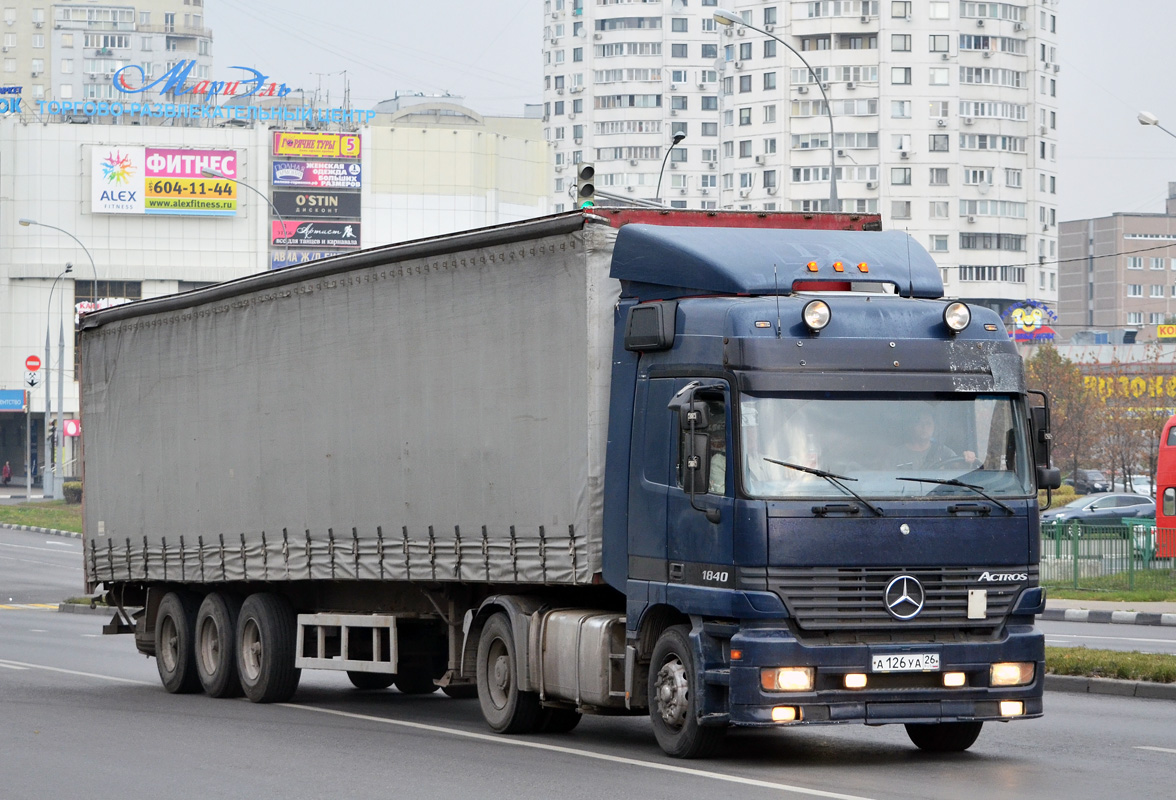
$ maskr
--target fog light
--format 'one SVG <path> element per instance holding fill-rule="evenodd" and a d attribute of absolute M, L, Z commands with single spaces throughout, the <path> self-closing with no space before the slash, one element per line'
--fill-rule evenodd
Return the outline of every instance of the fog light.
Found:
<path fill-rule="evenodd" d="M 864 674 L 857 673 L 853 674 L 847 674 L 844 678 L 844 686 L 848 689 L 861 689 L 866 687 L 867 683 L 867 676 Z"/>
<path fill-rule="evenodd" d="M 1000 701 L 1000 714 L 1003 716 L 1019 716 L 1024 714 L 1024 703 L 1021 701 Z"/>
<path fill-rule="evenodd" d="M 827 326 L 831 318 L 831 311 L 829 306 L 823 300 L 813 300 L 806 304 L 803 310 L 803 319 L 807 327 L 811 330 L 815 332 L 820 330 Z"/>
<path fill-rule="evenodd" d="M 1035 664 L 1031 662 L 1007 662 L 994 664 L 990 668 L 990 686 L 994 687 L 1003 686 L 1017 686 L 1026 685 L 1032 682 L 1035 676 Z"/>
<path fill-rule="evenodd" d="M 962 672 L 947 672 L 943 674 L 943 685 L 946 687 L 961 687 L 965 685 L 966 681 L 966 675 Z"/>
<path fill-rule="evenodd" d="M 970 324 L 971 318 L 971 313 L 969 307 L 964 303 L 956 301 L 950 304 L 945 308 L 943 316 L 944 321 L 948 328 L 955 333 L 961 332 Z"/>
<path fill-rule="evenodd" d="M 773 668 L 761 670 L 761 686 L 766 691 L 811 691 L 813 687 L 814 671 L 812 667 L 800 668 L 784 667 L 786 668 Z"/>
<path fill-rule="evenodd" d="M 798 721 L 800 718 L 800 711 L 798 707 L 784 706 L 772 708 L 772 720 L 775 722 L 787 722 Z"/>

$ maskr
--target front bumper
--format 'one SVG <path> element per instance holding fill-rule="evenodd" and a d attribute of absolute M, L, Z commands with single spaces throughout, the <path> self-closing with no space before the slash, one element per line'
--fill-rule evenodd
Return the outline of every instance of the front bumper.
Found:
<path fill-rule="evenodd" d="M 731 639 L 731 649 L 741 651 L 743 657 L 730 663 L 729 724 L 743 726 L 853 723 L 876 724 L 1006 720 L 1040 717 L 1043 709 L 1044 636 L 1031 626 L 1010 626 L 1006 635 L 998 641 L 919 644 L 859 644 L 810 646 L 799 641 L 786 629 L 767 628 L 743 629 Z M 760 682 L 761 669 L 781 666 L 815 667 L 814 689 L 807 692 L 765 691 Z M 940 670 L 925 672 L 871 673 L 871 656 L 929 652 L 939 654 Z M 1013 687 L 989 687 L 990 664 L 1011 661 L 1036 663 L 1034 678 L 1028 685 Z M 783 706 L 796 709 L 796 721 L 780 723 L 773 720 L 773 709 Z M 866 674 L 866 687 L 859 689 L 845 689 L 844 676 L 851 673 Z M 944 672 L 964 672 L 965 684 L 959 687 L 945 687 L 941 678 Z M 1011 714 L 1001 701 L 1020 701 L 1021 713 Z"/>

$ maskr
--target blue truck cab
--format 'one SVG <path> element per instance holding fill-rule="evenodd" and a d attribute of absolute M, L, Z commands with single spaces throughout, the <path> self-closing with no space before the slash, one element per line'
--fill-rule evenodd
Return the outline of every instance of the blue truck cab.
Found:
<path fill-rule="evenodd" d="M 616 314 L 606 475 L 603 580 L 626 597 L 626 695 L 634 708 L 647 705 L 659 743 L 670 755 L 700 756 L 714 749 L 726 727 L 847 723 L 902 724 L 920 749 L 958 752 L 973 744 L 983 723 L 1041 716 L 1045 642 L 1033 622 L 1045 603 L 1039 580 L 1038 486 L 1056 485 L 1057 471 L 1049 469 L 1048 410 L 1029 402 L 1020 358 L 995 312 L 944 298 L 938 267 L 924 249 L 902 232 L 660 227 L 630 223 L 619 231 L 611 269 L 623 288 Z"/>

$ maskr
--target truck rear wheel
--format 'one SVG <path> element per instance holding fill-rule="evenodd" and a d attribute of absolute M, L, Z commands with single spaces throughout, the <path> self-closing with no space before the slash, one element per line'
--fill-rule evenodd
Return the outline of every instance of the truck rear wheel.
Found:
<path fill-rule="evenodd" d="M 391 686 L 396 679 L 396 675 L 387 673 L 374 673 L 354 671 L 347 671 L 347 677 L 357 689 L 366 690 L 376 690 L 385 689 Z"/>
<path fill-rule="evenodd" d="M 499 733 L 525 733 L 533 731 L 539 723 L 542 710 L 538 693 L 519 691 L 518 668 L 512 627 L 507 616 L 497 612 L 485 623 L 478 645 L 476 669 L 479 702 L 484 717 L 491 729 Z"/>
<path fill-rule="evenodd" d="M 269 593 L 256 593 L 248 597 L 242 605 L 236 632 L 236 656 L 242 689 L 249 700 L 260 703 L 281 702 L 288 700 L 297 688 L 301 671 L 295 667 L 296 645 L 296 617 L 288 602 L 280 596 Z"/>
<path fill-rule="evenodd" d="M 395 687 L 402 693 L 408 695 L 417 695 L 430 694 L 437 691 L 438 687 L 431 672 L 411 669 L 403 670 L 395 675 Z"/>
<path fill-rule="evenodd" d="M 973 722 L 961 722 L 926 724 L 906 724 L 905 728 L 910 739 L 919 749 L 930 752 L 965 752 L 977 739 L 984 723 L 980 721 Z"/>
<path fill-rule="evenodd" d="M 582 719 L 582 713 L 576 709 L 558 708 L 544 708 L 537 730 L 544 733 L 567 733 L 574 729 Z"/>
<path fill-rule="evenodd" d="M 164 596 L 157 610 L 155 625 L 156 663 L 162 684 L 168 692 L 178 694 L 198 692 L 202 689 L 196 666 L 194 639 L 195 621 L 197 610 L 195 598 L 186 591 L 171 591 Z"/>
<path fill-rule="evenodd" d="M 655 737 L 665 753 L 676 758 L 693 758 L 706 757 L 714 753 L 723 741 L 726 733 L 726 727 L 704 727 L 699 725 L 696 692 L 699 683 L 689 639 L 689 629 L 682 624 L 665 629 L 659 639 L 652 653 L 648 684 L 649 712 Z"/>
<path fill-rule="evenodd" d="M 205 597 L 197 612 L 195 626 L 195 652 L 196 670 L 205 693 L 214 698 L 239 697 L 242 693 L 234 649 L 237 622 L 241 606 L 240 600 L 231 595 L 214 592 Z"/>

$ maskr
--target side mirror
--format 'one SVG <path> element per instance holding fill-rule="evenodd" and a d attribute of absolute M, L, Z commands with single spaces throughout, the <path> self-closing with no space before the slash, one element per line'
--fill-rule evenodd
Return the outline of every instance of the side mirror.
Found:
<path fill-rule="evenodd" d="M 710 423 L 708 409 L 706 403 L 697 403 L 689 402 L 678 407 L 680 425 L 683 431 L 700 430 L 707 428 Z"/>
<path fill-rule="evenodd" d="M 1059 489 L 1061 485 L 1060 469 L 1055 468 L 1038 466 L 1036 470 L 1037 474 L 1037 484 L 1039 489 L 1046 489 L 1050 490 Z"/>
<path fill-rule="evenodd" d="M 709 487 L 709 469 L 711 456 L 709 438 L 705 433 L 687 434 L 686 438 L 688 449 L 684 462 L 683 487 L 688 494 L 707 494 Z"/>
<path fill-rule="evenodd" d="M 1035 464 L 1039 467 L 1049 468 L 1050 464 L 1050 451 L 1052 440 L 1052 435 L 1050 431 L 1049 408 L 1042 406 L 1030 407 L 1030 421 L 1034 439 L 1034 446 Z"/>

